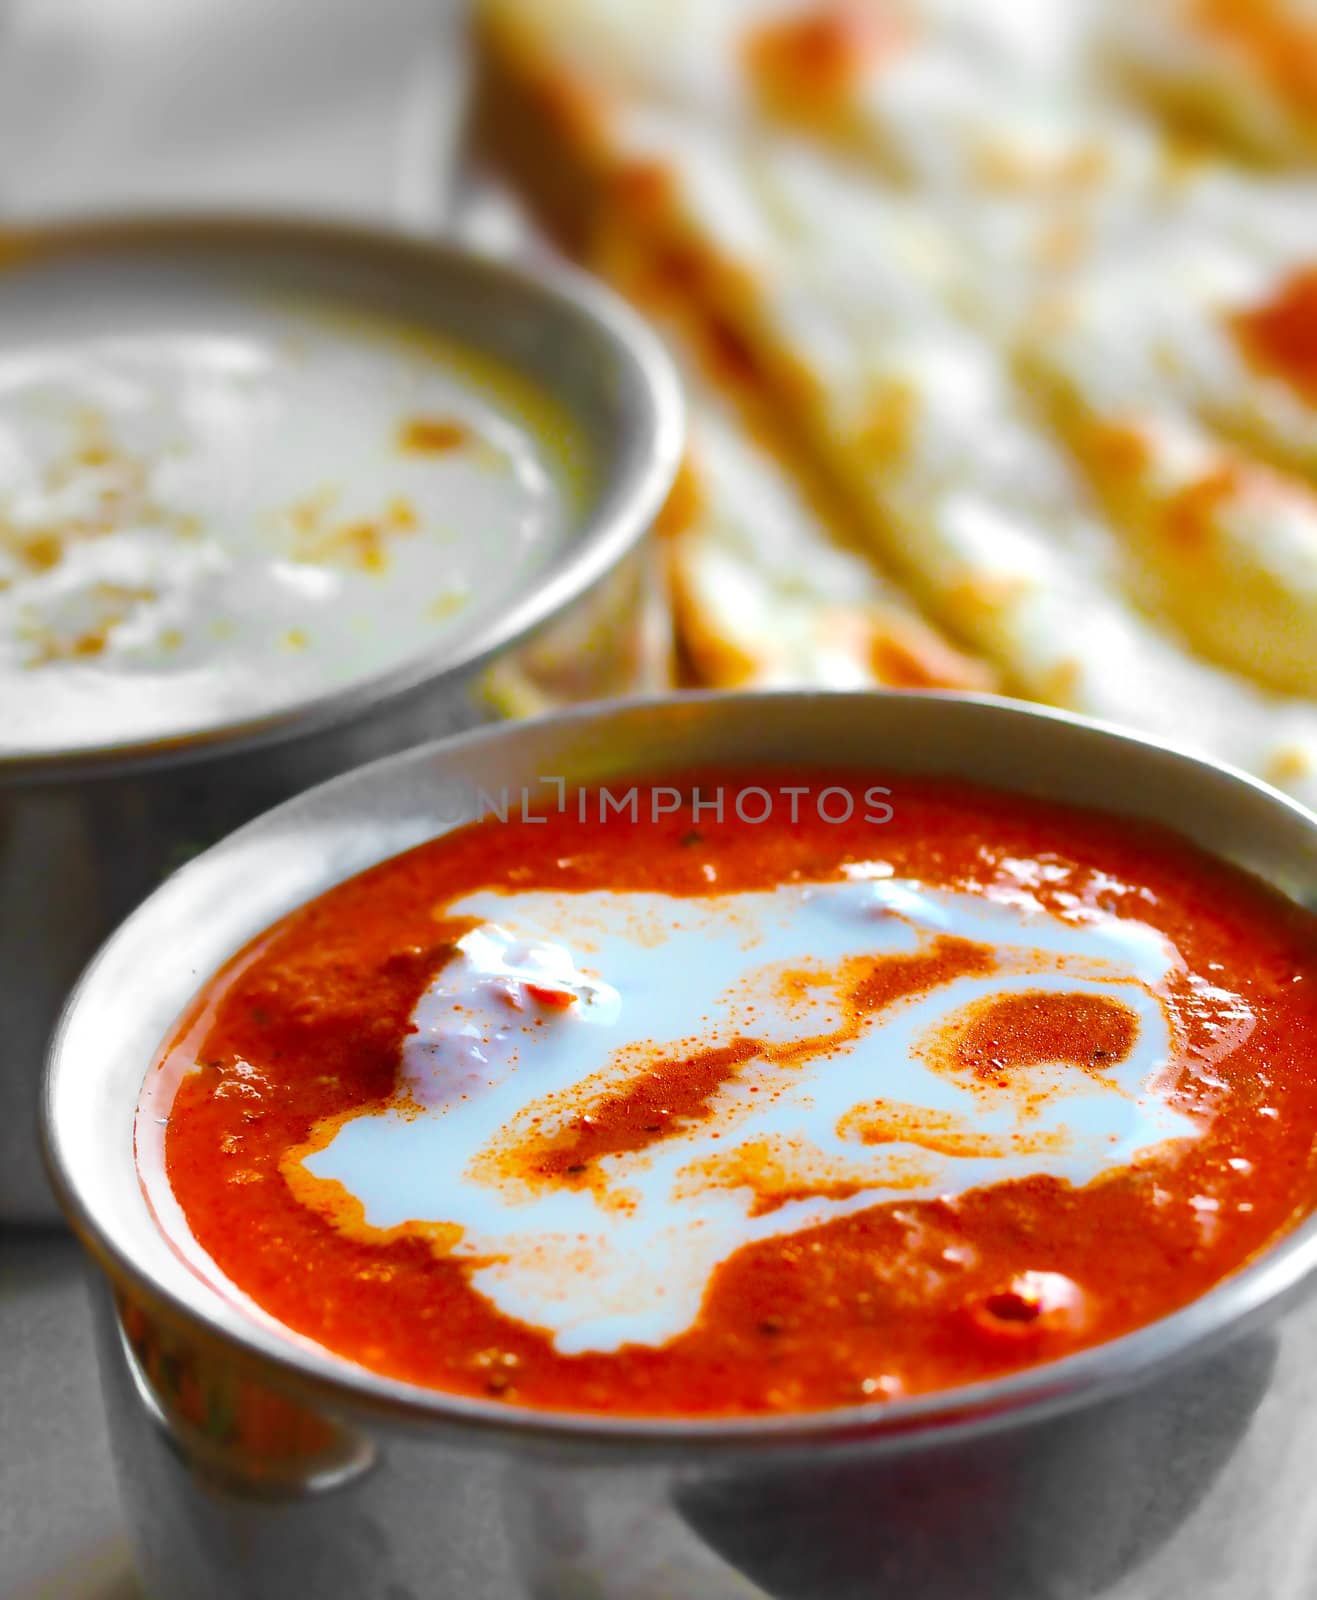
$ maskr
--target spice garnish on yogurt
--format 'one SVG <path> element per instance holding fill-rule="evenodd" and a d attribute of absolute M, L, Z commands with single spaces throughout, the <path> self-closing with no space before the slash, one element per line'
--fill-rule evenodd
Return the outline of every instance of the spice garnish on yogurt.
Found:
<path fill-rule="evenodd" d="M 587 456 L 573 424 L 528 380 L 421 327 L 355 312 L 332 299 L 286 300 L 199 274 L 177 284 L 108 275 L 103 296 L 0 312 L 0 756 L 185 739 L 282 713 L 434 653 L 531 593 L 570 542 Z"/>

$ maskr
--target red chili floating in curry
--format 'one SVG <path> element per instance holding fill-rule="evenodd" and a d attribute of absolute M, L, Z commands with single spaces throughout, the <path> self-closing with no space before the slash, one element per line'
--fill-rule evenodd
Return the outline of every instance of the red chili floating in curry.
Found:
<path fill-rule="evenodd" d="M 1317 919 L 1161 828 L 949 781 L 893 778 L 890 820 L 866 822 L 868 781 L 827 771 L 684 774 L 657 819 L 643 783 L 637 812 L 602 816 L 593 791 L 531 821 L 488 819 L 385 862 L 294 912 L 231 962 L 204 990 L 159 1065 L 180 1078 L 165 1132 L 165 1174 L 195 1240 L 227 1278 L 280 1323 L 356 1363 L 411 1383 L 533 1407 L 686 1418 L 816 1409 L 948 1388 L 1024 1368 L 1121 1335 L 1184 1306 L 1250 1259 L 1312 1207 L 1317 1106 Z M 665 1341 L 583 1349 L 499 1308 L 487 1259 L 462 1254 L 441 1212 L 388 1228 L 371 1225 L 361 1202 L 297 1165 L 356 1117 L 440 1117 L 486 1089 L 440 1080 L 444 1103 L 406 1104 L 403 1059 L 424 1035 L 417 1007 L 454 968 L 476 919 L 451 908 L 475 894 L 661 896 L 689 907 L 791 886 L 865 907 L 873 884 L 874 951 L 779 974 L 782 1015 L 807 1018 L 786 1041 L 766 1027 L 761 992 L 707 1019 L 707 1038 L 631 1042 L 609 1071 L 499 1129 L 480 1176 L 626 1219 L 638 1184 L 696 1139 L 708 1197 L 733 1195 L 753 1238 L 712 1267 L 691 1322 Z M 1088 958 L 1064 956 L 1039 975 L 987 938 L 904 925 L 901 900 L 881 885 L 918 884 L 934 898 L 970 895 L 1065 938 L 1106 918 L 1175 953 L 1146 1012 Z M 1077 1184 L 1045 1169 L 1069 1136 L 1055 1108 L 1114 1094 L 1159 1006 L 1167 1019 L 1170 1058 L 1139 1100 L 1193 1135 L 1167 1138 Z M 782 1139 L 750 1133 L 774 1105 L 817 1107 L 859 1060 L 857 1040 L 881 1043 L 899 1023 L 912 1039 L 901 1065 L 950 1097 L 916 1106 L 892 1094 L 879 1049 L 836 1120 L 836 1148 L 804 1184 Z M 560 973 L 497 991 L 529 1040 L 514 1072 L 533 1075 L 535 1047 L 592 1000 Z M 1005 1151 L 1038 1151 L 1037 1171 L 929 1193 L 957 1161 L 990 1162 Z M 730 799 L 750 786 L 797 786 L 794 823 L 783 800 L 762 824 L 738 819 Z M 886 1161 L 883 1198 L 867 1204 L 863 1162 Z M 916 1006 L 949 1006 L 934 1032 L 912 1032 Z M 582 968 L 607 981 L 610 954 L 585 942 Z M 788 1226 L 792 1206 L 836 1207 L 808 1225 Z M 972 984 L 1001 987 L 970 1003 L 951 1002 Z M 722 819 L 710 819 L 708 795 L 728 796 Z"/>

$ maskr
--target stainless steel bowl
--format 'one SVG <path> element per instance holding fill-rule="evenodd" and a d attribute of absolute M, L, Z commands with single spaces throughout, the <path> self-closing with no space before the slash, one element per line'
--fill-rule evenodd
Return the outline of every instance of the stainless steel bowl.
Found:
<path fill-rule="evenodd" d="M 42 1220 L 58 1216 L 41 1171 L 36 1136 L 37 1084 L 48 1036 L 69 984 L 113 926 L 178 863 L 289 795 L 371 758 L 489 719 L 494 709 L 476 686 L 491 662 L 505 687 L 518 661 L 562 699 L 645 689 L 645 534 L 675 473 L 682 434 L 679 390 L 660 347 L 641 322 L 608 292 L 573 272 L 539 272 L 533 277 L 441 244 L 336 225 L 228 220 L 98 222 L 6 237 L 0 293 L 30 293 L 52 275 L 53 294 L 106 273 L 207 273 L 286 284 L 296 293 L 329 293 L 361 310 L 410 320 L 496 358 L 551 393 L 581 428 L 588 460 L 586 503 L 563 557 L 484 628 L 439 645 L 433 652 L 280 713 L 162 743 L 0 756 L 0 1218 Z"/>
<path fill-rule="evenodd" d="M 922 694 L 690 696 L 596 707 L 416 749 L 318 788 L 258 820 L 178 872 L 109 941 L 75 990 L 53 1044 L 43 1109 L 48 1158 L 63 1207 L 95 1261 L 100 1361 L 122 1491 L 148 1591 L 173 1600 L 282 1600 L 292 1591 L 327 1600 L 518 1600 L 1091 1600 L 1299 1600 L 1312 1595 L 1317 1535 L 1310 1490 L 1317 1393 L 1310 1356 L 1317 1316 L 1297 1303 L 1317 1264 L 1317 1220 L 1310 1220 L 1201 1300 L 1144 1330 L 1047 1366 L 949 1393 L 821 1415 L 695 1423 L 559 1416 L 452 1398 L 358 1371 L 247 1318 L 185 1266 L 152 1219 L 134 1168 L 133 1115 L 143 1077 L 169 1027 L 202 980 L 267 923 L 339 880 L 452 825 L 455 785 L 534 787 L 544 775 L 580 780 L 701 763 L 815 762 L 957 776 L 1169 823 L 1297 899 L 1317 905 L 1317 817 L 1247 777 L 1057 713 L 987 700 Z"/>

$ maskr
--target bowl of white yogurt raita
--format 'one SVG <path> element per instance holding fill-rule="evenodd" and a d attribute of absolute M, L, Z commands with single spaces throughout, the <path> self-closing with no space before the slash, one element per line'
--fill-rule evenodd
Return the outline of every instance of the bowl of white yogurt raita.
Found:
<path fill-rule="evenodd" d="M 647 532 L 675 473 L 682 433 L 678 389 L 655 339 L 608 291 L 569 271 L 522 272 L 436 242 L 331 224 L 232 219 L 76 222 L 6 239 L 0 259 L 0 943 L 0 1217 L 53 1217 L 35 1142 L 35 1095 L 44 1044 L 69 983 L 116 922 L 174 866 L 277 800 L 374 756 L 500 713 L 656 684 L 655 633 L 644 625 Z"/>

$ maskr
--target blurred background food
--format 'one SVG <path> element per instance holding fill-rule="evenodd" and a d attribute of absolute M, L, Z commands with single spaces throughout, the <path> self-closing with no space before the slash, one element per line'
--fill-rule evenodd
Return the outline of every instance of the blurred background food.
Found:
<path fill-rule="evenodd" d="M 988 687 L 1124 723 L 1243 765 L 1311 800 L 1317 789 L 1317 10 L 1303 0 L 587 0 L 485 0 L 478 8 L 477 142 L 557 245 L 622 289 L 658 322 L 684 370 L 692 413 L 689 463 L 665 524 L 680 660 L 687 679 L 713 685 Z"/>
<path fill-rule="evenodd" d="M 293 0 L 223 8 L 205 0 L 12 0 L 0 9 L 0 209 L 14 221 L 73 212 L 226 207 L 345 214 L 429 232 L 447 228 L 528 256 L 552 247 L 605 277 L 648 313 L 679 362 L 692 414 L 688 460 L 661 526 L 662 571 L 647 611 L 646 683 L 992 689 L 1111 719 L 1243 765 L 1309 800 L 1317 799 L 1317 15 L 1310 0 L 479 0 Z M 502 670 L 489 689 L 498 708 L 520 714 L 552 706 L 580 676 L 589 639 Z"/>

